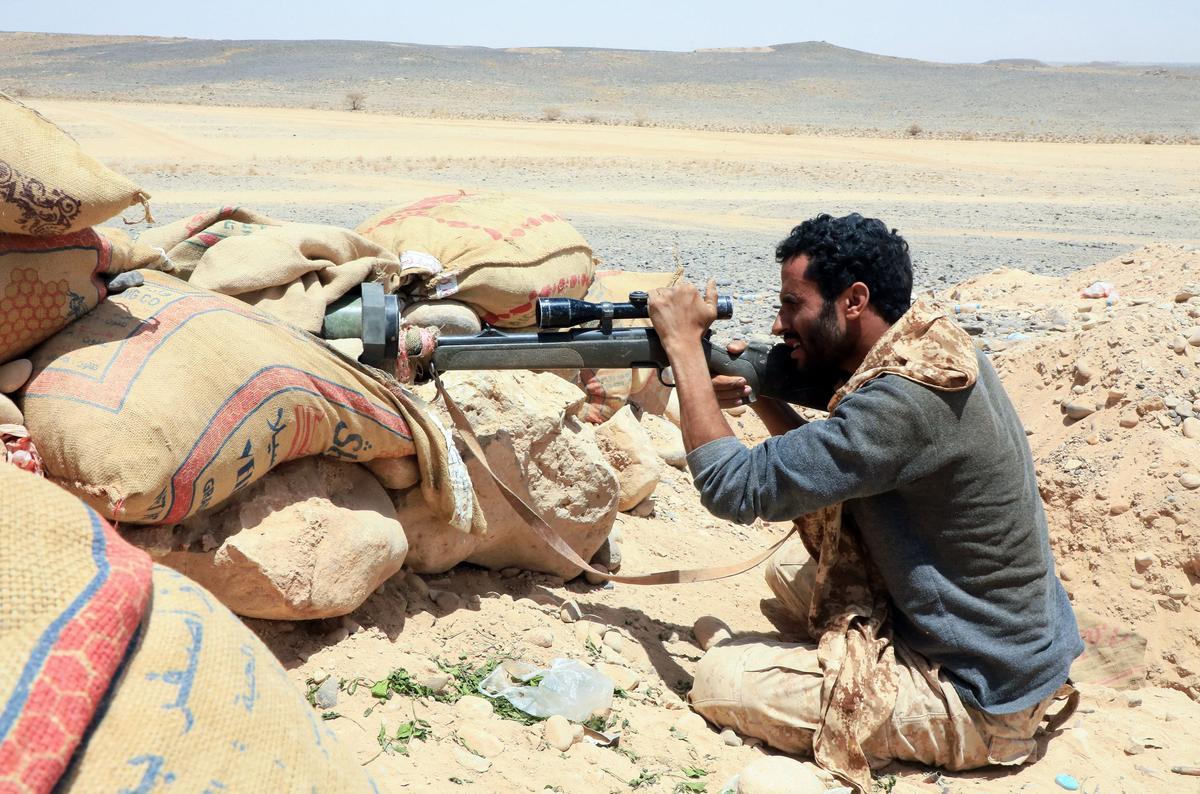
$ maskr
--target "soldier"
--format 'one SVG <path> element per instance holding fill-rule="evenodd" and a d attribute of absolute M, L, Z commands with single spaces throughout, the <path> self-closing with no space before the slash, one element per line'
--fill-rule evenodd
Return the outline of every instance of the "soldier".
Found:
<path fill-rule="evenodd" d="M 1067 700 L 1054 719 L 1060 725 L 1079 700 L 1067 672 L 1083 647 L 1069 601 L 1055 573 L 1031 452 L 1021 423 L 989 361 L 951 319 L 924 302 L 911 303 L 912 269 L 906 241 L 880 221 L 853 214 L 838 219 L 824 214 L 796 226 L 775 252 L 781 268 L 780 308 L 771 331 L 791 347 L 795 365 L 815 379 L 837 383 L 826 420 L 805 423 L 789 405 L 763 398 L 751 405 L 774 436 L 749 449 L 735 438 L 720 409 L 740 404 L 750 390 L 738 378 L 710 377 L 698 340 L 715 317 L 715 284 L 702 295 L 690 284 L 655 291 L 649 313 L 668 354 L 677 386 L 688 464 L 703 503 L 714 515 L 738 522 L 795 520 L 798 532 L 768 563 L 766 579 L 781 605 L 806 628 L 809 642 L 784 642 L 719 633 L 699 665 L 690 702 L 706 718 L 786 752 L 810 757 L 861 791 L 870 789 L 870 769 L 898 759 L 956 770 L 1037 760 L 1036 734 L 1056 698 Z"/>

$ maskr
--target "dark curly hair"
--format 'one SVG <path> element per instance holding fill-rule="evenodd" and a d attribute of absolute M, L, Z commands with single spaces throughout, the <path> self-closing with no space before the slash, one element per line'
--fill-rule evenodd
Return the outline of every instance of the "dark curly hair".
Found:
<path fill-rule="evenodd" d="M 805 277 L 816 283 L 824 301 L 830 302 L 853 283 L 860 281 L 870 289 L 870 303 L 889 324 L 900 318 L 911 305 L 912 267 L 907 243 L 894 229 L 890 231 L 882 221 L 854 213 L 840 218 L 821 214 L 794 227 L 789 236 L 778 244 L 775 257 L 781 265 L 801 253 L 810 259 Z"/>

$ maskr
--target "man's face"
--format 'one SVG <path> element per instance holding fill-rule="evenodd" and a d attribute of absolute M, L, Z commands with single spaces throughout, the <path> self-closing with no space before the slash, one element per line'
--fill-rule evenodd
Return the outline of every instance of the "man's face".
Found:
<path fill-rule="evenodd" d="M 802 254 L 783 263 L 781 270 L 780 308 L 772 327 L 772 334 L 782 336 L 785 343 L 792 348 L 791 356 L 801 371 L 809 375 L 829 376 L 837 373 L 854 346 L 847 337 L 844 320 L 838 311 L 834 301 L 826 302 L 821 295 L 817 284 L 805 277 L 809 258 Z"/>

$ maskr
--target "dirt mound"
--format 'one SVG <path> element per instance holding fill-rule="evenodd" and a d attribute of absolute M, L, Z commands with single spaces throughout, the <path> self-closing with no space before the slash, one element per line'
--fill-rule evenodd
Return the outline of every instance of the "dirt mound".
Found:
<path fill-rule="evenodd" d="M 960 307 L 979 303 L 984 309 L 1052 319 L 1049 328 L 1014 341 L 997 353 L 994 360 L 1029 434 L 1060 572 L 1077 608 L 1107 618 L 1147 639 L 1146 680 L 1200 698 L 1200 466 L 1200 310 L 1200 250 L 1153 245 L 1057 280 L 1011 270 L 996 271 L 964 283 L 945 294 Z M 1080 298 L 1081 292 L 1096 282 L 1104 282 L 1118 294 L 1096 299 Z"/>

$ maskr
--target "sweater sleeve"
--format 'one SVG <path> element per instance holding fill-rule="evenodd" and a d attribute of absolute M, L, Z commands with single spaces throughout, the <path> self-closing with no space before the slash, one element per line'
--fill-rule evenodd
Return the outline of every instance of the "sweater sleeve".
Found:
<path fill-rule="evenodd" d="M 881 376 L 845 398 L 827 420 L 808 423 L 749 449 L 734 437 L 719 438 L 695 449 L 686 457 L 703 505 L 717 517 L 745 524 L 759 518 L 770 521 L 792 520 L 827 505 L 884 492 L 934 471 L 940 464 L 934 436 L 912 390 L 931 391 L 895 376 Z"/>

